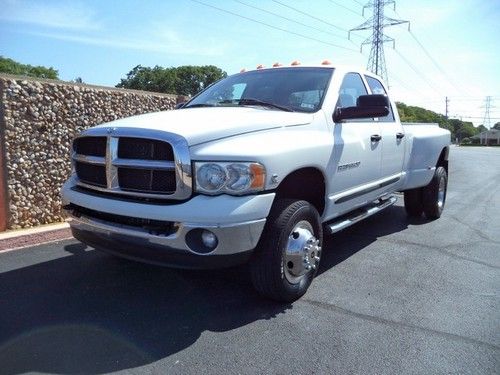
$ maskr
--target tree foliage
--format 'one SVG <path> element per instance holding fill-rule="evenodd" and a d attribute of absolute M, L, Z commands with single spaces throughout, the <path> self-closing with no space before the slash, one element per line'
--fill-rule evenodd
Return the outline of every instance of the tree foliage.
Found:
<path fill-rule="evenodd" d="M 34 66 L 27 64 L 22 64 L 11 59 L 0 56 L 0 73 L 4 73 L 16 75 L 21 75 L 40 78 L 58 79 L 58 71 L 51 67 L 49 68 L 41 66 Z"/>
<path fill-rule="evenodd" d="M 480 127 L 476 128 L 471 122 L 467 122 L 456 119 L 447 119 L 444 115 L 416 106 L 408 106 L 404 103 L 398 102 L 397 105 L 398 112 L 402 122 L 427 122 L 438 123 L 440 127 L 447 129 L 451 132 L 451 137 L 453 141 L 458 138 L 459 142 L 465 138 L 469 138 L 481 132 L 482 131 Z"/>
<path fill-rule="evenodd" d="M 212 83 L 227 76 L 227 73 L 215 66 L 210 65 L 206 66 L 185 66 L 165 68 L 158 65 L 152 68 L 138 65 L 127 74 L 126 78 L 122 78 L 117 87 L 182 95 L 194 95 Z"/>
<path fill-rule="evenodd" d="M 500 130 L 500 122 L 498 122 L 491 128 L 493 129 Z"/>
<path fill-rule="evenodd" d="M 477 127 L 478 131 L 478 133 L 480 133 L 488 130 L 485 126 L 481 124 L 482 125 L 480 125 Z"/>

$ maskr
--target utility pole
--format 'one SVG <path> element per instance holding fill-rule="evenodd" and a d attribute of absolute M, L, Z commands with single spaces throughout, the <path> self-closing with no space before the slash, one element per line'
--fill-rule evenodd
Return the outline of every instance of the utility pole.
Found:
<path fill-rule="evenodd" d="M 490 116 L 491 104 L 491 96 L 486 96 L 485 101 L 485 105 L 480 108 L 485 108 L 485 112 L 483 122 L 483 126 L 484 126 L 489 129 L 491 128 L 491 120 Z"/>
<path fill-rule="evenodd" d="M 445 100 L 445 118 L 448 119 L 449 107 L 449 103 L 450 101 L 448 97 L 446 95 Z"/>
<path fill-rule="evenodd" d="M 384 16 L 384 9 L 386 5 L 393 4 L 395 11 L 395 1 L 381 0 L 370 0 L 363 8 L 363 16 L 365 8 L 373 8 L 373 13 L 372 17 L 360 25 L 354 28 L 349 31 L 349 39 L 352 31 L 372 30 L 372 35 L 361 44 L 361 53 L 364 45 L 370 44 L 371 48 L 370 55 L 368 60 L 367 69 L 368 70 L 382 77 L 388 85 L 388 80 L 383 45 L 387 42 L 393 42 L 393 49 L 395 46 L 395 40 L 392 38 L 384 34 L 384 27 L 408 23 L 408 30 L 410 26 L 409 21 L 403 20 L 399 20 Z"/>

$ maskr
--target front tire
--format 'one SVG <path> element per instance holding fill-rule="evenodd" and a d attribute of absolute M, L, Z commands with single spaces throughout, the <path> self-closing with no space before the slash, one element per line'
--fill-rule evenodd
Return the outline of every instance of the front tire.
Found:
<path fill-rule="evenodd" d="M 426 186 L 422 188 L 422 198 L 424 214 L 429 219 L 436 219 L 440 217 L 444 208 L 446 197 L 448 176 L 445 168 L 440 166 L 436 170 L 431 182 Z"/>
<path fill-rule="evenodd" d="M 323 235 L 320 217 L 315 207 L 306 201 L 285 199 L 281 199 L 274 204 L 270 214 L 260 241 L 250 265 L 252 282 L 257 291 L 265 297 L 282 302 L 292 302 L 304 295 L 317 272 L 321 256 Z"/>

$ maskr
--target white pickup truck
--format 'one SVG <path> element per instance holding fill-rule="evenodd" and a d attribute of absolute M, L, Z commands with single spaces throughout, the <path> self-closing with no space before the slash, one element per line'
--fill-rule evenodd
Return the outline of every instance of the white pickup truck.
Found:
<path fill-rule="evenodd" d="M 324 232 L 334 233 L 393 204 L 396 200 L 394 192 L 404 192 L 405 207 L 409 215 L 436 219 L 442 214 L 446 196 L 450 133 L 436 126 L 427 125 L 405 126 L 400 123 L 395 103 L 386 96 L 386 89 L 380 78 L 368 72 L 329 65 L 280 67 L 244 72 L 230 76 L 210 86 L 177 110 L 140 115 L 111 122 L 84 131 L 73 142 L 73 173 L 62 189 L 63 205 L 71 218 L 70 225 L 75 238 L 97 249 L 128 258 L 163 265 L 192 268 L 228 267 L 248 261 L 254 286 L 263 296 L 282 301 L 292 301 L 302 296 L 310 285 L 320 265 Z"/>

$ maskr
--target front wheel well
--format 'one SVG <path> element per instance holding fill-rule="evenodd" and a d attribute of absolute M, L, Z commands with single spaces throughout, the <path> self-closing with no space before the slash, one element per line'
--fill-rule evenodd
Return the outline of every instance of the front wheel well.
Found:
<path fill-rule="evenodd" d="M 310 167 L 306 167 L 295 171 L 286 176 L 276 189 L 276 199 L 294 199 L 307 201 L 315 207 L 320 215 L 322 215 L 325 207 L 325 179 L 323 173 L 316 168 Z"/>

